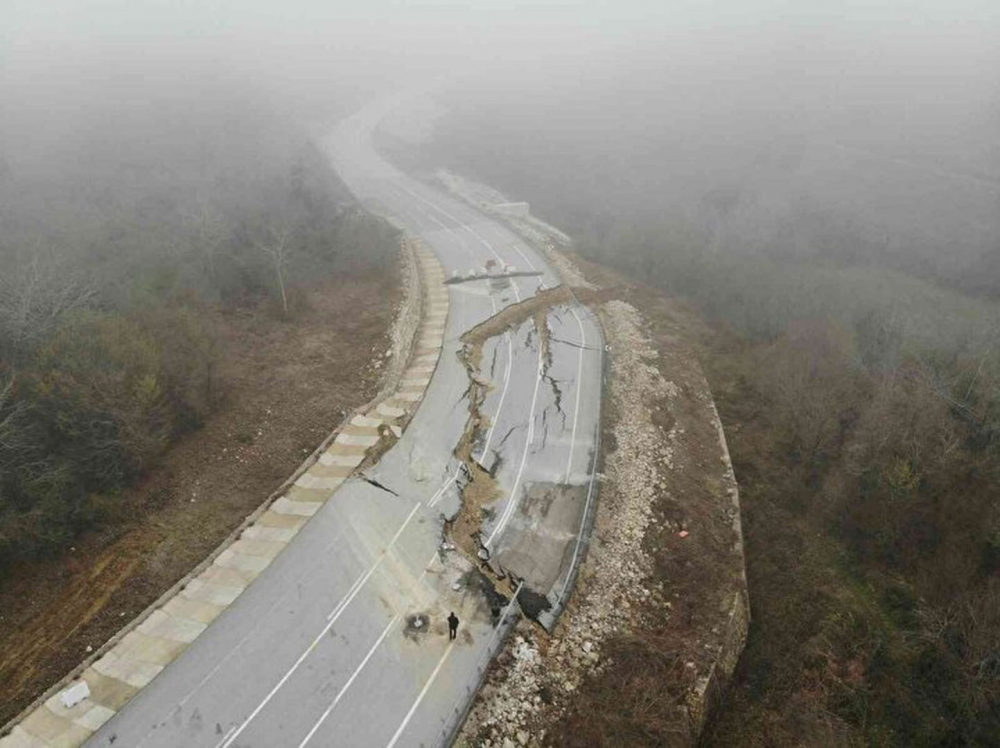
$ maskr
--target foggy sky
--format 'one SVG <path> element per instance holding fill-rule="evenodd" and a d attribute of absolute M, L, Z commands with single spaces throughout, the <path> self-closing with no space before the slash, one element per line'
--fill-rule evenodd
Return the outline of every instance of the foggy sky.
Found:
<path fill-rule="evenodd" d="M 60 140 L 81 121 L 111 126 L 100 110 L 149 109 L 149 102 L 172 100 L 209 105 L 218 90 L 301 119 L 332 117 L 381 92 L 442 79 L 515 90 L 535 86 L 559 96 L 561 88 L 631 87 L 654 93 L 665 88 L 715 86 L 730 111 L 752 116 L 755 111 L 780 109 L 802 122 L 850 128 L 875 120 L 954 141 L 971 128 L 979 141 L 986 121 L 1000 131 L 1000 4 L 994 0 L 870 0 L 822 1 L 753 0 L 661 2 L 657 0 L 411 2 L 383 0 L 186 0 L 154 2 L 135 0 L 3 0 L 0 17 L 0 154 L 17 155 L 21 138 Z"/>
<path fill-rule="evenodd" d="M 372 68 L 417 76 L 454 73 L 458 64 L 463 69 L 526 63 L 544 65 L 554 60 L 613 62 L 627 56 L 695 59 L 710 66 L 713 57 L 732 58 L 743 53 L 789 66 L 814 62 L 817 56 L 850 72 L 860 64 L 875 76 L 948 76 L 950 71 L 991 78 L 997 86 L 1000 39 L 1000 6 L 993 0 L 732 0 L 725 2 L 634 0 L 528 2 L 524 0 L 419 1 L 359 0 L 174 0 L 5 0 L 0 9 L 0 57 L 5 73 L 81 60 L 135 67 L 184 59 L 278 79 L 308 77 L 311 82 L 365 75 Z"/>

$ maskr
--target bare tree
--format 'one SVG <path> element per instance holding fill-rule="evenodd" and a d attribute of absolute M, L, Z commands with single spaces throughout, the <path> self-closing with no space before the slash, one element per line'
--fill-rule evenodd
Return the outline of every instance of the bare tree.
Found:
<path fill-rule="evenodd" d="M 22 476 L 33 467 L 32 446 L 25 434 L 21 421 L 25 411 L 25 405 L 15 398 L 15 377 L 0 375 L 0 479 L 6 473 L 10 475 L 19 472 Z"/>
<path fill-rule="evenodd" d="M 195 208 L 185 216 L 185 223 L 188 230 L 193 232 L 193 238 L 197 245 L 197 248 L 204 258 L 208 273 L 214 283 L 217 275 L 217 252 L 231 234 L 231 227 L 225 219 L 222 212 L 207 199 L 199 195 Z"/>
<path fill-rule="evenodd" d="M 0 346 L 7 349 L 4 353 L 13 358 L 52 331 L 62 315 L 69 311 L 83 307 L 91 302 L 96 293 L 93 285 L 73 275 L 60 263 L 37 253 L 32 259 L 9 274 L 0 276 Z"/>
<path fill-rule="evenodd" d="M 284 315 L 288 317 L 288 303 L 284 277 L 291 252 L 290 246 L 287 240 L 288 236 L 288 229 L 283 229 L 279 232 L 272 228 L 268 230 L 271 235 L 271 240 L 266 243 L 256 242 L 257 248 L 268 255 L 273 262 L 280 290 Z"/>
<path fill-rule="evenodd" d="M 16 409 L 13 402 L 13 393 L 14 379 L 10 378 L 0 386 L 0 450 L 10 446 L 11 437 L 13 433 L 14 419 L 16 415 Z"/>

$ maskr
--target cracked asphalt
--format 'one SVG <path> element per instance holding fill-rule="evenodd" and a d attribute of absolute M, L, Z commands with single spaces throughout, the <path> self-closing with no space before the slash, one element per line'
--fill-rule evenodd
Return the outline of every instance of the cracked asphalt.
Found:
<path fill-rule="evenodd" d="M 464 275 L 493 258 L 526 272 L 504 283 L 482 280 L 447 284 L 451 302 L 440 360 L 416 414 L 396 444 L 377 463 L 343 484 L 263 573 L 194 642 L 88 742 L 90 746 L 245 748 L 324 746 L 433 746 L 447 743 L 472 698 L 502 634 L 491 625 L 491 606 L 510 604 L 511 590 L 520 589 L 531 615 L 550 625 L 587 543 L 583 529 L 595 498 L 595 470 L 601 397 L 603 344 L 599 325 L 587 308 L 558 298 L 482 342 L 481 368 L 469 373 L 463 333 L 560 282 L 541 256 L 507 228 L 459 201 L 399 172 L 372 150 L 371 131 L 395 103 L 373 105 L 338 125 L 324 143 L 337 171 L 359 199 L 432 250 L 450 274 Z M 470 524 L 489 561 L 487 569 L 449 542 L 446 523 L 463 511 L 463 492 L 473 471 L 455 455 L 463 436 L 472 438 L 471 456 L 493 480 L 492 500 Z M 455 642 L 448 639 L 446 617 L 454 610 L 461 621 Z"/>

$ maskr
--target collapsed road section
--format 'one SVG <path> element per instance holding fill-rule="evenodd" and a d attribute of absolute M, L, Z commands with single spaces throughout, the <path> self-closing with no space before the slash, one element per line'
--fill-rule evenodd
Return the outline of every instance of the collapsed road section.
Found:
<path fill-rule="evenodd" d="M 468 374 L 468 424 L 454 452 L 461 465 L 457 486 L 462 502 L 446 526 L 450 542 L 503 590 L 521 589 L 518 600 L 525 614 L 550 629 L 559 614 L 587 545 L 596 494 L 599 413 L 584 396 L 588 387 L 600 388 L 603 344 L 600 329 L 584 303 L 600 301 L 593 290 L 558 286 L 507 308 L 462 334 L 459 356 Z M 531 364 L 520 368 L 529 418 L 509 423 L 500 404 L 509 391 L 509 371 L 497 372 L 498 350 L 504 344 Z"/>

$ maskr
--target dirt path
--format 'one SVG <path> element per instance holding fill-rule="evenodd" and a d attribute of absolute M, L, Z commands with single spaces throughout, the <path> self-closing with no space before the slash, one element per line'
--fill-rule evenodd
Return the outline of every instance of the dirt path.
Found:
<path fill-rule="evenodd" d="M 227 401 L 202 429 L 179 440 L 145 479 L 122 496 L 120 522 L 79 537 L 59 558 L 7 568 L 0 582 L 0 724 L 5 723 L 135 616 L 212 551 L 234 528 L 286 479 L 350 409 L 370 399 L 377 393 L 382 355 L 389 347 L 388 332 L 401 296 L 395 271 L 331 280 L 309 291 L 307 308 L 290 323 L 274 319 L 262 308 L 212 316 L 220 339 L 220 377 Z"/>

